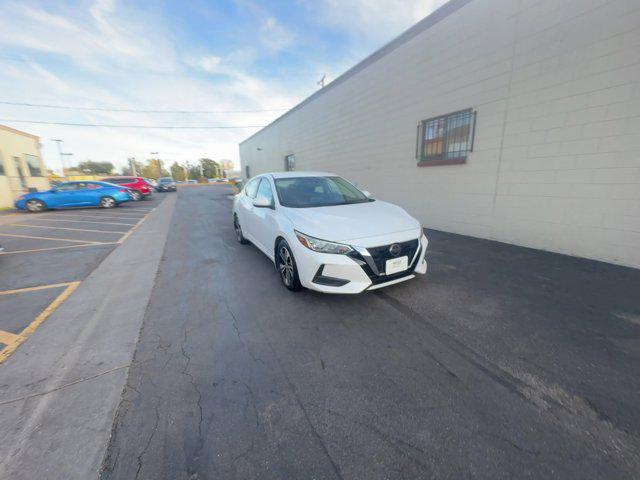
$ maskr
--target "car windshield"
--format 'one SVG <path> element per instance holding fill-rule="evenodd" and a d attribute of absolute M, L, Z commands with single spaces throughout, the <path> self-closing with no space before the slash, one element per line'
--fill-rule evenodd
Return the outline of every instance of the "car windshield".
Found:
<path fill-rule="evenodd" d="M 286 207 L 300 208 L 342 205 L 367 202 L 371 200 L 347 181 L 337 176 L 329 177 L 299 177 L 275 179 L 275 184 L 280 204 Z"/>

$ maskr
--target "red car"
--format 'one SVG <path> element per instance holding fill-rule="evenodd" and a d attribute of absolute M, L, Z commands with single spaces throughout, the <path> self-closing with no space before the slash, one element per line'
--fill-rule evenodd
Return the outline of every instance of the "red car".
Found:
<path fill-rule="evenodd" d="M 142 177 L 127 177 L 123 176 L 121 177 L 111 177 L 102 179 L 102 181 L 124 186 L 129 188 L 131 190 L 132 200 L 137 201 L 143 199 L 151 195 L 153 191 L 153 187 Z"/>

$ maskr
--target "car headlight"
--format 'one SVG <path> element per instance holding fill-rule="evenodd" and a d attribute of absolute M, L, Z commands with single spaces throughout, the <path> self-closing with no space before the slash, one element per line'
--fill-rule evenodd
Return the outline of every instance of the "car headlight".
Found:
<path fill-rule="evenodd" d="M 323 240 L 308 236 L 297 231 L 294 232 L 302 245 L 316 252 L 334 254 L 346 254 L 353 250 L 349 245 L 342 244 Z"/>

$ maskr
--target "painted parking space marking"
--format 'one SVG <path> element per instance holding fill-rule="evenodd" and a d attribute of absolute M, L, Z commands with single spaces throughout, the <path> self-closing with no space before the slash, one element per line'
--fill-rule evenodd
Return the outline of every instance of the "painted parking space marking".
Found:
<path fill-rule="evenodd" d="M 90 221 L 86 220 L 66 220 L 62 219 L 42 218 L 38 218 L 38 221 L 49 221 L 53 222 L 74 223 L 85 223 L 98 224 L 111 225 L 132 226 L 136 224 L 134 223 L 109 222 Z"/>
<path fill-rule="evenodd" d="M 107 245 L 114 245 L 122 243 L 120 240 L 116 242 L 89 243 L 74 245 L 54 247 L 50 247 L 31 249 L 12 251 L 8 251 L 0 252 L 0 256 L 7 255 L 26 253 L 30 253 L 48 251 L 68 249 L 74 248 L 87 247 L 91 247 Z"/>
<path fill-rule="evenodd" d="M 118 231 L 112 230 L 105 230 L 87 229 L 64 227 L 60 227 L 44 225 L 30 224 L 26 224 L 14 223 L 12 224 L 1 225 L 4 226 L 11 226 L 22 227 L 37 228 L 58 230 L 73 231 L 84 232 L 99 233 L 122 234 L 126 233 L 127 230 L 122 230 Z"/>
<path fill-rule="evenodd" d="M 0 295 L 7 295 L 32 291 L 56 288 L 65 288 L 33 321 L 18 334 L 14 334 L 0 330 L 0 342 L 6 345 L 0 352 L 0 363 L 4 362 L 19 346 L 33 334 L 36 330 L 75 290 L 81 282 L 76 280 L 75 282 L 60 283 L 35 287 L 30 287 L 0 292 Z"/>
<path fill-rule="evenodd" d="M 91 218 L 96 219 L 103 218 L 117 220 L 137 220 L 141 217 L 136 217 L 128 216 L 124 217 L 120 216 L 113 216 L 101 214 L 96 215 L 78 214 L 59 214 L 55 214 L 56 217 L 71 218 Z"/>
<path fill-rule="evenodd" d="M 0 236 L 9 237 L 21 238 L 42 240 L 51 241 L 69 242 L 87 244 L 101 244 L 105 242 L 92 241 L 73 239 L 61 238 L 57 238 L 37 236 L 26 235 L 16 234 L 0 233 Z"/>

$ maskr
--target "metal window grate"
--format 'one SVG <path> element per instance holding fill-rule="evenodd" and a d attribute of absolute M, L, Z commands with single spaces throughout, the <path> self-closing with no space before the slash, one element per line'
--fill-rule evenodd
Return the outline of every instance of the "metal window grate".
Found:
<path fill-rule="evenodd" d="M 472 151 L 475 126 L 476 112 L 471 109 L 468 109 L 428 119 L 421 122 L 418 126 L 418 139 L 416 143 L 416 156 L 419 165 L 441 165 L 465 163 L 468 153 Z"/>

